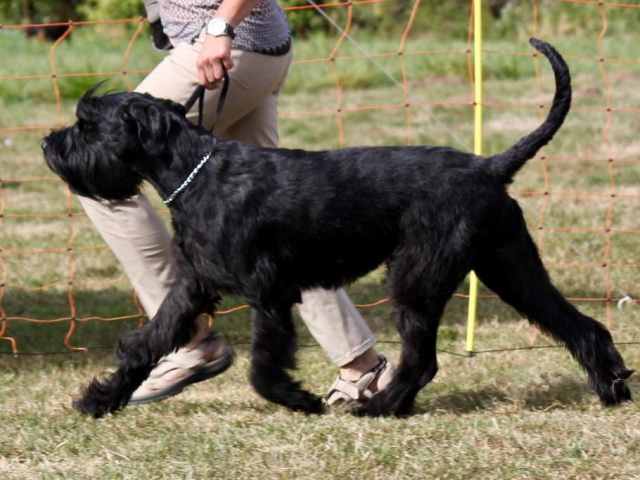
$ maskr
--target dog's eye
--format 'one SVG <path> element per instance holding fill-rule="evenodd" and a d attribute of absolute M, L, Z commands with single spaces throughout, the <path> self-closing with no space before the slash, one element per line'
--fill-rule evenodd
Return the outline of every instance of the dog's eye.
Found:
<path fill-rule="evenodd" d="M 90 132 L 94 130 L 94 126 L 93 124 L 82 121 L 79 122 L 79 127 L 81 131 L 88 132 Z"/>

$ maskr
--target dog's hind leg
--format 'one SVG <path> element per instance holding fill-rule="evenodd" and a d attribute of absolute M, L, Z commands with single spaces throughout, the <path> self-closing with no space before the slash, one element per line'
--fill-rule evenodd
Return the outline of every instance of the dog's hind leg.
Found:
<path fill-rule="evenodd" d="M 526 229 L 522 219 L 522 226 L 515 236 L 508 244 L 479 256 L 474 268 L 479 278 L 505 301 L 525 316 L 542 330 L 564 344 L 586 372 L 603 405 L 613 405 L 632 398 L 625 381 L 632 372 L 626 368 L 623 360 L 613 343 L 610 333 L 602 324 L 580 312 L 567 301 L 551 283 L 534 244 Z"/>
<path fill-rule="evenodd" d="M 272 305 L 254 305 L 252 312 L 252 340 L 251 381 L 256 391 L 266 399 L 295 411 L 302 411 L 306 413 L 321 413 L 323 409 L 321 399 L 307 391 L 302 389 L 299 382 L 294 382 L 285 369 L 295 369 L 295 355 L 297 347 L 297 337 L 291 314 L 293 301 L 285 301 Z"/>
<path fill-rule="evenodd" d="M 174 283 L 153 320 L 143 327 L 128 334 L 120 341 L 117 352 L 120 362 L 119 368 L 109 377 L 104 380 L 93 379 L 80 399 L 73 402 L 73 407 L 83 413 L 98 417 L 115 412 L 125 406 L 133 393 L 146 378 L 159 359 L 189 342 L 195 327 L 195 321 L 199 314 L 213 310 L 217 297 L 203 293 L 197 281 L 181 276 Z"/>

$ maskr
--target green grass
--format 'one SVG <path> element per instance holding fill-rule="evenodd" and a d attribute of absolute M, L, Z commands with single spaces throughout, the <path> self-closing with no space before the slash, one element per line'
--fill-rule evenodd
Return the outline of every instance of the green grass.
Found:
<path fill-rule="evenodd" d="M 418 398 L 415 414 L 407 418 L 359 419 L 336 413 L 310 417 L 290 413 L 259 399 L 246 382 L 247 348 L 239 347 L 236 366 L 221 378 L 190 388 L 180 396 L 161 404 L 131 408 L 119 415 L 98 421 L 79 417 L 69 406 L 72 395 L 88 376 L 104 367 L 106 359 L 100 356 L 79 356 L 62 360 L 24 359 L 11 362 L 2 374 L 8 386 L 0 404 L 0 425 L 5 436 L 0 445 L 0 470 L 11 478 L 324 478 L 552 478 L 633 478 L 640 474 L 637 463 L 639 412 L 636 404 L 603 411 L 582 380 L 581 374 L 563 351 L 538 351 L 478 356 L 468 368 L 465 360 L 441 354 L 439 376 Z M 299 377 L 315 392 L 322 392 L 332 379 L 331 367 L 318 349 L 301 349 Z M 396 357 L 396 346 L 381 345 L 387 354 Z"/>
<path fill-rule="evenodd" d="M 161 404 L 127 409 L 120 415 L 97 421 L 77 416 L 69 403 L 89 378 L 111 366 L 111 349 L 94 348 L 90 353 L 11 358 L 11 342 L 0 338 L 0 473 L 3 478 L 288 478 L 639 478 L 639 411 L 636 404 L 602 410 L 575 362 L 560 348 L 480 353 L 470 361 L 458 355 L 464 351 L 467 301 L 456 296 L 447 307 L 438 341 L 440 371 L 432 384 L 419 394 L 415 414 L 405 419 L 358 419 L 336 413 L 311 417 L 290 413 L 258 398 L 247 382 L 249 321 L 247 310 L 217 317 L 215 324 L 237 348 L 237 365 L 221 378 L 188 389 L 183 395 Z M 0 130 L 0 259 L 0 276 L 6 285 L 0 292 L 0 306 L 6 316 L 58 321 L 47 323 L 7 320 L 5 336 L 16 339 L 20 353 L 63 351 L 71 312 L 67 282 L 71 279 L 76 318 L 133 316 L 126 321 L 79 321 L 69 343 L 73 346 L 111 347 L 122 333 L 137 326 L 139 312 L 120 266 L 91 226 L 75 197 L 67 199 L 65 187 L 46 168 L 38 145 L 47 129 L 30 131 Z M 640 244 L 638 206 L 639 163 L 613 162 L 613 174 L 618 194 L 611 212 L 611 227 L 617 231 L 608 238 L 603 234 L 611 197 L 573 196 L 569 193 L 608 195 L 612 187 L 607 163 L 535 159 L 527 164 L 510 190 L 523 206 L 529 225 L 537 227 L 544 206 L 543 230 L 532 230 L 555 283 L 571 298 L 604 298 L 629 293 L 637 298 L 640 287 L 636 266 Z M 378 57 L 385 73 L 369 60 L 341 60 L 361 52 L 347 41 L 336 55 L 342 98 L 340 105 L 329 63 L 295 63 L 280 103 L 282 146 L 316 149 L 358 145 L 406 145 L 407 115 L 406 109 L 357 110 L 361 107 L 404 104 L 402 90 L 386 75 L 402 81 L 400 57 Z M 409 89 L 412 144 L 450 145 L 463 149 L 472 144 L 472 100 L 465 52 L 428 55 L 404 55 Z M 533 58 L 497 55 L 495 51 L 530 52 L 525 33 L 511 42 L 489 37 L 487 43 L 483 149 L 488 154 L 505 148 L 540 124 L 539 109 L 502 106 L 539 103 Z M 606 106 L 607 86 L 596 62 L 573 58 L 574 109 L 557 138 L 545 150 L 546 156 L 608 158 L 605 137 L 606 113 L 584 108 Z M 77 98 L 100 77 L 61 78 L 61 119 L 53 103 L 52 79 L 0 80 L 0 127 L 71 124 Z M 120 71 L 128 37 L 120 32 L 106 32 L 99 43 L 90 27 L 82 27 L 55 52 L 57 71 L 71 73 Z M 496 299 L 479 300 L 476 349 L 482 351 L 554 345 L 552 341 L 537 334 L 517 313 Z M 0 76 L 50 73 L 49 48 L 6 31 L 0 32 Z M 313 391 L 321 395 L 333 380 L 335 370 L 301 325 L 300 370 L 295 374 Z M 638 159 L 640 115 L 614 111 L 610 135 L 612 155 L 618 160 Z M 639 65 L 606 63 L 614 108 L 640 108 L 637 92 Z M 362 311 L 380 341 L 378 349 L 397 361 L 399 351 L 389 303 Z M 640 341 L 636 304 L 610 310 L 610 327 L 617 342 Z M 597 30 L 549 39 L 567 56 L 597 56 Z M 355 303 L 370 303 L 386 296 L 382 268 L 348 288 Z M 466 49 L 466 36 L 446 40 L 416 32 L 411 35 L 404 52 Z M 296 43 L 296 59 L 325 58 L 338 37 L 316 37 Z M 162 55 L 148 49 L 146 33 L 135 43 L 128 69 L 151 69 Z M 623 33 L 605 39 L 608 58 L 634 58 L 633 42 Z M 355 39 L 370 52 L 397 52 L 398 41 L 355 32 Z M 582 311 L 604 322 L 608 319 L 605 302 L 574 301 Z M 553 92 L 549 66 L 540 60 L 542 100 L 548 104 Z M 638 345 L 622 345 L 620 350 L 631 368 L 640 365 Z M 629 266 L 608 268 L 609 286 L 601 271 L 583 263 L 600 263 L 609 247 L 609 262 Z M 338 114 L 299 114 L 342 108 L 343 139 L 340 143 Z M 111 89 L 125 89 L 124 76 L 110 79 Z M 222 310 L 241 304 L 238 298 L 225 298 Z M 640 391 L 637 375 L 631 379 L 631 389 Z M 126 76 L 134 85 L 143 75 Z M 552 229 L 570 227 L 559 237 Z M 583 255 L 575 254 L 565 241 L 577 247 Z M 544 197 L 545 178 L 552 196 Z M 73 233 L 72 256 L 66 251 Z M 55 281 L 62 285 L 37 289 Z M 467 293 L 467 281 L 457 291 Z"/>

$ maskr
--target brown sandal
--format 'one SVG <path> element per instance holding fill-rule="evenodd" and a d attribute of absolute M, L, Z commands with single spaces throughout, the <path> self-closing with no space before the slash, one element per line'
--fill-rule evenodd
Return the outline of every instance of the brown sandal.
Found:
<path fill-rule="evenodd" d="M 371 398 L 376 393 L 370 389 L 375 385 L 376 392 L 382 390 L 387 387 L 393 378 L 395 371 L 395 367 L 384 356 L 380 356 L 380 362 L 372 369 L 363 375 L 360 379 L 353 381 L 343 380 L 339 375 L 332 385 L 329 391 L 323 400 L 326 405 L 347 411 L 362 404 L 364 400 Z"/>
<path fill-rule="evenodd" d="M 149 376 L 134 393 L 129 401 L 129 405 L 145 404 L 160 401 L 178 394 L 188 386 L 214 377 L 222 373 L 231 366 L 233 359 L 232 351 L 221 336 L 212 331 L 205 339 L 192 349 L 183 348 L 161 359 Z"/>

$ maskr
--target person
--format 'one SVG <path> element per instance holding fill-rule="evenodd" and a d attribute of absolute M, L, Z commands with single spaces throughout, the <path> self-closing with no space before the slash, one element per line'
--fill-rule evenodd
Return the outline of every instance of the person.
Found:
<path fill-rule="evenodd" d="M 203 125 L 211 125 L 218 102 L 223 69 L 228 70 L 230 82 L 225 107 L 215 125 L 213 133 L 220 138 L 235 140 L 256 146 L 276 147 L 278 143 L 277 116 L 277 100 L 292 59 L 292 37 L 284 12 L 275 0 L 146 0 L 145 5 L 151 27 L 153 44 L 158 48 L 172 47 L 168 54 L 138 86 L 135 91 L 185 104 L 199 83 L 205 87 Z M 310 332 L 329 357 L 339 368 L 339 375 L 325 398 L 327 404 L 345 408 L 389 384 L 394 372 L 394 366 L 376 352 L 374 336 L 343 290 L 330 291 L 319 289 L 303 293 L 299 312 Z M 103 202 L 80 198 L 85 211 L 123 266 L 148 316 L 152 319 L 168 291 L 176 273 L 167 227 L 143 193 L 125 201 Z M 232 362 L 232 351 L 219 333 L 210 330 L 207 320 L 199 318 L 197 331 L 189 344 L 161 360 L 144 383 L 133 394 L 129 404 L 142 404 L 161 400 L 180 393 L 186 386 L 214 377 L 228 368 Z M 192 122 L 199 116 L 196 104 L 186 116 Z"/>

